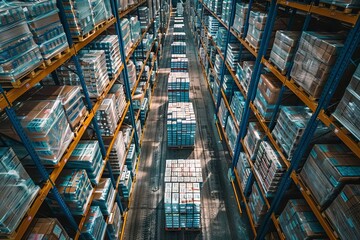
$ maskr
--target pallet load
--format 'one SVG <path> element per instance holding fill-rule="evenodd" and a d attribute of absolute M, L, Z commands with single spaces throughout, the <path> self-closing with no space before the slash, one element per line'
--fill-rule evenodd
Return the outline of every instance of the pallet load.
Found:
<path fill-rule="evenodd" d="M 123 18 L 121 21 L 120 26 L 121 24 L 121 30 L 124 46 L 124 50 L 126 54 L 127 55 L 128 55 L 131 49 L 133 42 L 131 41 L 131 37 L 130 24 L 128 19 L 127 18 Z"/>
<path fill-rule="evenodd" d="M 239 157 L 236 168 L 238 175 L 241 180 L 240 182 L 241 186 L 241 190 L 244 191 L 248 183 L 249 177 L 251 173 L 251 168 L 246 156 L 247 155 L 243 152 L 242 151 L 239 155 Z"/>
<path fill-rule="evenodd" d="M 255 62 L 253 61 L 243 61 L 241 65 L 239 62 L 237 68 L 237 72 L 236 74 L 239 79 L 240 84 L 243 88 L 246 93 L 248 92 L 248 87 L 249 89 L 252 73 L 254 69 Z"/>
<path fill-rule="evenodd" d="M 166 160 L 165 176 L 164 180 L 165 184 L 164 202 L 165 216 L 165 230 L 170 231 L 191 230 L 201 230 L 201 188 L 203 180 L 202 175 L 201 161 L 193 159 L 180 159 L 178 160 Z"/>
<path fill-rule="evenodd" d="M 230 108 L 234 114 L 236 120 L 235 124 L 239 125 L 241 121 L 241 119 L 245 104 L 245 100 L 242 94 L 238 91 L 234 91 L 234 94 L 231 101 Z"/>
<path fill-rule="evenodd" d="M 119 191 L 120 195 L 124 201 L 128 201 L 130 197 L 132 186 L 132 181 L 131 172 L 129 171 L 128 170 L 126 166 L 124 166 L 124 168 L 121 174 L 120 178 L 119 187 Z"/>
<path fill-rule="evenodd" d="M 143 31 L 145 31 L 150 22 L 149 15 L 149 8 L 144 6 L 143 7 L 139 7 L 138 9 L 139 13 L 139 19 L 142 32 Z"/>
<path fill-rule="evenodd" d="M 258 151 L 258 149 L 262 140 L 265 136 L 266 134 L 263 129 L 259 122 L 249 122 L 247 133 L 245 137 L 244 138 L 244 146 L 249 154 L 249 155 L 251 159 L 255 159 Z"/>
<path fill-rule="evenodd" d="M 99 206 L 103 215 L 109 216 L 110 215 L 113 208 L 115 197 L 115 190 L 111 182 L 111 178 L 102 178 L 99 183 L 97 187 L 94 190 L 94 195 L 92 205 L 95 206 Z"/>
<path fill-rule="evenodd" d="M 122 217 L 118 204 L 114 204 L 113 208 L 107 222 L 108 226 L 109 236 L 110 239 L 119 239 L 122 229 Z"/>
<path fill-rule="evenodd" d="M 189 66 L 189 62 L 188 58 L 172 58 L 171 61 L 171 72 L 188 72 Z"/>
<path fill-rule="evenodd" d="M 50 240 L 55 239 L 68 240 L 73 239 L 68 236 L 68 235 L 64 228 L 58 220 L 59 219 L 53 218 L 35 218 L 32 222 L 27 231 L 24 239 L 48 239 Z"/>
<path fill-rule="evenodd" d="M 104 239 L 105 234 L 107 226 L 107 225 L 102 214 L 99 206 L 91 206 L 89 211 L 86 217 L 84 225 L 81 231 L 81 235 L 84 236 L 85 239 L 94 240 L 100 239 Z"/>
<path fill-rule="evenodd" d="M 186 54 L 186 43 L 184 42 L 173 42 L 171 45 L 171 53 L 174 54 Z"/>
<path fill-rule="evenodd" d="M 112 94 L 111 98 L 104 98 L 100 105 L 99 109 L 96 113 L 95 119 L 96 119 L 100 129 L 99 129 L 102 136 L 113 136 L 115 132 L 117 125 L 117 117 L 115 105 L 115 96 L 113 95 Z"/>
<path fill-rule="evenodd" d="M 117 136 L 115 141 L 110 152 L 109 158 L 108 160 L 110 164 L 113 174 L 117 176 L 120 175 L 122 166 L 123 166 L 125 159 L 125 154 L 126 150 L 124 136 L 122 132 L 123 131 L 120 131 Z M 106 148 L 108 149 L 110 142 L 108 144 L 106 141 Z M 107 172 L 107 168 L 105 168 L 105 172 Z"/>
<path fill-rule="evenodd" d="M 115 108 L 115 112 L 116 122 L 118 123 L 120 119 L 123 115 L 127 104 L 126 98 L 124 90 L 124 86 L 121 84 L 114 84 L 110 90 L 109 93 L 106 98 L 113 99 L 114 99 L 115 103 L 114 102 Z"/>
<path fill-rule="evenodd" d="M 252 190 L 251 193 L 249 197 L 248 205 L 252 216 L 255 227 L 259 227 L 262 223 L 265 217 L 267 210 L 267 206 L 265 200 L 262 195 L 260 188 L 257 182 L 255 181 L 252 186 Z"/>
<path fill-rule="evenodd" d="M 167 118 L 167 126 L 168 148 L 193 148 L 195 143 L 196 122 L 193 105 L 192 103 L 179 102 L 181 103 L 169 103 L 168 107 Z"/>
<path fill-rule="evenodd" d="M 246 19 L 246 17 L 248 13 L 248 4 L 242 3 L 236 3 L 236 8 L 234 21 L 233 25 L 234 31 L 235 29 L 237 33 L 242 34 L 244 33 L 244 27 Z"/>
<path fill-rule="evenodd" d="M 171 72 L 168 79 L 168 99 L 169 103 L 182 102 L 189 102 L 190 100 L 189 92 L 190 88 L 190 83 L 189 76 L 188 72 Z"/>
<path fill-rule="evenodd" d="M 173 34 L 173 38 L 176 43 L 176 41 L 183 42 L 186 40 L 186 36 L 185 32 L 174 32 Z"/>

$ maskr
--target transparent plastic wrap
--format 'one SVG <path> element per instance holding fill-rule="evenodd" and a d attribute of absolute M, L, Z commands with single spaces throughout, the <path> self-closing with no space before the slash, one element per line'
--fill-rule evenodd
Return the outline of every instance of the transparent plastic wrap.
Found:
<path fill-rule="evenodd" d="M 86 208 L 90 201 L 93 190 L 89 179 L 88 178 L 85 170 L 72 170 L 66 169 L 61 172 L 59 177 L 56 182 L 56 186 L 61 196 L 67 205 L 72 214 L 76 216 L 80 216 L 84 215 Z M 62 210 L 55 199 L 56 199 L 52 192 L 50 191 L 46 199 L 46 201 L 50 207 L 53 213 L 58 214 L 63 214 Z"/>
<path fill-rule="evenodd" d="M 235 124 L 232 118 L 230 116 L 227 121 L 226 126 L 225 128 L 226 132 L 229 142 L 230 147 L 232 151 L 233 153 L 235 148 L 236 143 L 236 139 L 237 139 L 238 132 L 235 126 Z"/>
<path fill-rule="evenodd" d="M 256 181 L 255 181 L 252 186 L 252 191 L 249 197 L 248 205 L 252 216 L 255 227 L 259 227 L 263 221 L 267 210 L 267 208 L 266 204 L 259 187 Z"/>
<path fill-rule="evenodd" d="M 102 136 L 113 136 L 115 132 L 117 125 L 117 119 L 115 109 L 115 100 L 114 96 L 111 98 L 104 98 L 96 114 L 96 119 L 99 125 L 100 131 Z"/>
<path fill-rule="evenodd" d="M 248 182 L 249 175 L 251 174 L 251 168 L 249 164 L 245 153 L 243 152 L 241 152 L 237 163 L 236 169 L 240 179 L 241 187 L 242 191 L 244 191 Z"/>
<path fill-rule="evenodd" d="M 26 234 L 25 235 L 25 239 L 47 239 L 51 240 L 54 239 L 69 240 L 71 239 L 59 221 L 55 218 L 35 218 L 32 222 Z"/>
<path fill-rule="evenodd" d="M 85 239 L 92 240 L 94 240 L 103 239 L 105 235 L 107 225 L 104 219 L 103 215 L 100 210 L 100 207 L 96 206 L 91 206 L 86 218 L 84 225 L 81 231 L 81 235 L 83 235 Z"/>
<path fill-rule="evenodd" d="M 270 73 L 266 74 L 261 74 L 260 79 L 258 85 L 258 89 L 261 93 L 265 99 L 268 104 L 274 104 L 277 102 L 278 98 L 281 88 L 282 84 L 278 79 L 277 77 Z"/>
<path fill-rule="evenodd" d="M 109 234 L 112 239 L 119 239 L 120 237 L 121 232 L 122 228 L 122 215 L 120 211 L 119 206 L 116 204 L 114 204 L 113 208 L 107 222 L 107 227 L 109 231 Z"/>
<path fill-rule="evenodd" d="M 141 35 L 141 28 L 140 23 L 137 16 L 132 16 L 130 19 L 130 23 L 131 37 L 133 43 L 137 42 Z"/>
<path fill-rule="evenodd" d="M 105 1 L 101 0 L 91 0 L 91 7 L 94 19 L 94 21 L 95 25 L 96 25 L 105 21 L 106 20 L 108 15 L 107 10 L 105 6 Z"/>
<path fill-rule="evenodd" d="M 238 91 L 234 91 L 234 93 L 233 97 L 231 101 L 230 107 L 235 116 L 236 122 L 234 123 L 239 125 L 240 121 L 241 121 L 242 113 L 244 109 L 245 104 L 245 100 L 243 96 L 242 97 L 242 93 Z"/>
<path fill-rule="evenodd" d="M 360 161 L 345 145 L 335 144 L 321 144 L 319 145 L 314 145 L 312 150 L 300 173 L 301 178 L 311 191 L 313 196 L 321 208 L 322 210 L 330 204 L 341 190 L 345 184 L 354 183 L 360 178 Z"/>
<path fill-rule="evenodd" d="M 358 0 L 320 0 L 320 2 L 326 3 L 339 6 L 346 8 L 359 8 L 360 6 L 360 1 Z"/>
<path fill-rule="evenodd" d="M 92 140 L 81 140 L 73 151 L 66 164 L 65 168 L 70 169 L 86 169 L 87 175 L 90 180 L 94 185 L 98 185 L 100 180 L 101 170 L 104 164 L 100 150 L 99 146 L 98 141 Z"/>
<path fill-rule="evenodd" d="M 17 116 L 25 132 L 28 136 L 38 154 L 39 157 L 43 164 L 48 165 L 56 165 L 59 161 L 73 138 L 73 134 L 67 120 L 63 109 L 59 100 L 29 100 L 22 103 L 16 107 Z M 13 128 L 11 123 L 5 115 L 0 126 L 1 131 L 4 135 L 17 140 L 21 143 L 21 141 Z M 32 160 L 26 161 L 24 159 L 23 164 L 33 164 Z"/>
<path fill-rule="evenodd" d="M 265 135 L 265 132 L 264 132 L 262 127 L 261 127 L 260 123 L 256 122 L 250 122 L 248 126 L 248 128 L 246 136 L 244 138 L 245 147 L 249 153 L 251 159 L 255 159 L 258 149 L 259 146 L 261 142 Z"/>
<path fill-rule="evenodd" d="M 115 112 L 116 122 L 118 122 L 123 114 L 124 111 L 127 103 L 126 100 L 126 98 L 124 90 L 124 86 L 121 84 L 114 84 L 112 88 L 110 90 L 108 96 L 107 94 L 107 98 L 112 98 L 112 95 L 114 95 L 115 103 Z"/>
<path fill-rule="evenodd" d="M 7 147 L 0 147 L 0 190 L 2 193 L 0 196 L 0 236 L 12 234 L 16 229 L 27 211 L 30 205 L 39 191 L 39 187 L 34 184 L 34 183 L 27 173 L 12 149 Z"/>
<path fill-rule="evenodd" d="M 284 234 L 286 238 L 293 239 L 327 239 L 327 235 L 309 206 L 304 199 L 290 199 L 286 205 L 283 211 L 279 217 L 279 223 Z"/>
<path fill-rule="evenodd" d="M 333 115 L 344 127 L 348 130 L 360 141 L 360 121 L 359 117 L 360 109 L 360 66 L 359 64 L 344 94 Z"/>
<path fill-rule="evenodd" d="M 92 204 L 94 206 L 99 206 L 101 210 L 102 214 L 107 216 L 110 215 L 113 208 L 115 197 L 115 191 L 112 185 L 110 178 L 102 178 L 99 183 L 97 187 L 94 190 L 94 196 Z"/>
<path fill-rule="evenodd" d="M 253 102 L 254 105 L 264 119 L 268 121 L 271 120 L 272 117 L 275 109 L 275 105 L 269 104 L 266 100 L 261 91 L 257 91 L 256 96 Z"/>
<path fill-rule="evenodd" d="M 360 239 L 360 220 L 359 216 L 360 212 L 360 204 L 359 206 L 360 198 L 360 185 L 350 184 L 345 186 L 341 192 L 332 203 L 325 211 L 325 213 L 334 228 L 341 239 Z"/>

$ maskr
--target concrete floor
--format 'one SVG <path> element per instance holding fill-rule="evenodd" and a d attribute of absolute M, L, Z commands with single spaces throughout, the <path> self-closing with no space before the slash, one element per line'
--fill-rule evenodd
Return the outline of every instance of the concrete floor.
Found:
<path fill-rule="evenodd" d="M 219 138 L 214 121 L 214 107 L 205 81 L 202 76 L 201 69 L 197 59 L 197 49 L 190 31 L 185 22 L 187 37 L 187 55 L 189 59 L 189 69 L 191 84 L 191 91 L 190 96 L 194 105 L 197 122 L 196 145 L 193 150 L 167 150 L 166 122 L 167 100 L 167 80 L 170 69 L 170 62 L 171 54 L 170 49 L 172 28 L 170 24 L 169 32 L 165 40 L 162 59 L 160 61 L 160 71 L 158 81 L 153 97 L 145 131 L 135 188 L 133 192 L 134 196 L 128 214 L 124 235 L 124 239 L 129 240 L 197 239 L 214 240 L 247 239 L 251 238 L 251 231 L 248 224 L 246 213 L 240 215 L 231 184 L 228 180 L 227 174 L 230 163 L 230 158 L 226 148 Z M 164 223 L 165 217 L 163 203 L 164 186 L 163 181 L 166 159 L 179 159 L 182 158 L 194 158 L 202 160 L 204 182 L 202 190 L 202 230 L 198 232 L 166 232 Z"/>

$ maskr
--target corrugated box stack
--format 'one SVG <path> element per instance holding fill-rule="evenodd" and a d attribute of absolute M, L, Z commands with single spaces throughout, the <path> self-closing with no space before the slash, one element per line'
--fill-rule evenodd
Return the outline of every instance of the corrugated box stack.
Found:
<path fill-rule="evenodd" d="M 219 120 L 222 127 L 225 128 L 227 120 L 229 116 L 229 112 L 227 108 L 223 99 L 221 97 L 220 104 L 218 113 L 219 117 Z"/>
<path fill-rule="evenodd" d="M 241 92 L 237 91 L 234 91 L 234 94 L 231 101 L 230 107 L 233 113 L 234 113 L 235 119 L 236 120 L 235 124 L 239 125 L 240 124 L 243 110 L 244 110 L 245 100 Z"/>
<path fill-rule="evenodd" d="M 176 230 L 180 229 L 191 230 L 196 230 L 201 228 L 201 186 L 203 182 L 201 164 L 200 160 L 192 159 L 181 159 L 177 160 L 166 160 L 165 176 L 164 180 L 165 184 L 164 202 L 165 214 L 165 230 Z"/>
<path fill-rule="evenodd" d="M 247 94 L 251 79 L 251 78 L 255 63 L 254 61 L 243 61 L 242 65 L 240 64 L 238 64 L 237 69 L 237 76 L 239 79 L 241 85 Z"/>
<path fill-rule="evenodd" d="M 35 218 L 28 229 L 25 239 L 47 239 L 51 240 L 54 239 L 69 240 L 71 239 L 59 221 L 55 218 Z"/>
<path fill-rule="evenodd" d="M 236 7 L 235 16 L 233 27 L 239 34 L 243 34 L 244 30 L 244 26 L 246 19 L 246 18 L 248 11 L 248 4 L 242 3 L 236 3 Z"/>
<path fill-rule="evenodd" d="M 95 206 L 99 206 L 102 213 L 102 214 L 107 216 L 110 215 L 114 205 L 115 193 L 114 187 L 112 186 L 111 179 L 109 178 L 101 178 L 98 185 L 94 190 L 94 195 L 92 205 Z"/>
<path fill-rule="evenodd" d="M 186 43 L 184 42 L 173 42 L 171 45 L 171 53 L 174 54 L 186 54 Z"/>
<path fill-rule="evenodd" d="M 244 138 L 244 145 L 249 154 L 251 159 L 255 159 L 258 151 L 258 149 L 262 140 L 265 136 L 265 133 L 262 127 L 259 122 L 249 122 L 247 133 L 245 137 Z"/>
<path fill-rule="evenodd" d="M 121 168 L 124 163 L 125 159 L 125 154 L 126 150 L 124 136 L 122 131 L 120 131 L 117 136 L 110 153 L 108 161 L 109 161 L 112 171 L 114 175 L 120 175 L 121 171 Z M 107 149 L 109 146 L 107 143 L 106 145 Z M 106 167 L 105 170 L 106 172 Z"/>
<path fill-rule="evenodd" d="M 182 72 L 171 72 L 168 79 L 168 100 L 170 103 L 179 102 L 189 102 L 190 100 L 189 92 L 190 88 L 190 81 L 188 72 L 180 73 Z"/>
<path fill-rule="evenodd" d="M 235 126 L 235 124 L 232 117 L 228 117 L 226 124 L 225 130 L 228 138 L 231 151 L 234 153 L 235 148 L 236 144 L 236 140 L 237 138 L 238 132 Z"/>
<path fill-rule="evenodd" d="M 121 24 L 121 30 L 124 46 L 124 50 L 126 54 L 127 55 L 128 55 L 130 51 L 133 44 L 132 40 L 131 42 L 131 37 L 130 24 L 128 19 L 127 18 L 123 18 L 121 21 L 120 26 Z"/>
<path fill-rule="evenodd" d="M 137 158 L 137 156 L 135 144 L 131 144 L 127 154 L 125 163 L 127 167 L 127 168 L 130 172 L 131 170 L 132 176 L 135 174 L 135 170 Z"/>
<path fill-rule="evenodd" d="M 85 222 L 83 227 L 81 231 L 81 235 L 85 237 L 84 238 L 92 240 L 103 239 L 105 235 L 107 225 L 102 214 L 100 210 L 100 207 L 96 206 L 91 206 L 88 214 L 87 214 Z"/>
<path fill-rule="evenodd" d="M 109 232 L 109 237 L 113 239 L 119 239 L 122 229 L 122 216 L 118 205 L 116 204 L 114 204 L 112 211 L 108 219 L 107 224 L 107 228 Z"/>

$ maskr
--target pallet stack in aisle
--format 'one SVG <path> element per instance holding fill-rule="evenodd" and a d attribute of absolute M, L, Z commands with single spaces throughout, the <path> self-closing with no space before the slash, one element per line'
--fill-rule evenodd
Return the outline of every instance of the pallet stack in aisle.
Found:
<path fill-rule="evenodd" d="M 189 102 L 190 100 L 189 92 L 190 88 L 190 83 L 188 71 L 183 73 L 181 72 L 171 72 L 168 79 L 168 99 L 169 103 L 182 102 Z"/>
<path fill-rule="evenodd" d="M 184 42 L 173 42 L 171 45 L 171 53 L 174 54 L 186 54 L 186 43 Z"/>
<path fill-rule="evenodd" d="M 178 231 L 182 229 L 187 230 L 201 230 L 201 189 L 203 180 L 201 164 L 200 160 L 192 159 L 179 159 L 177 160 L 166 160 L 165 176 L 164 180 L 165 184 L 164 200 L 165 216 L 165 230 L 170 231 Z"/>
<path fill-rule="evenodd" d="M 188 72 L 189 65 L 189 61 L 188 58 L 184 57 L 179 58 L 173 57 L 171 59 L 171 72 Z"/>

